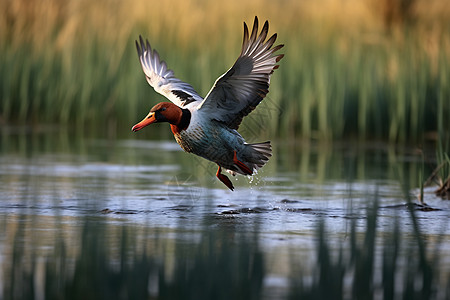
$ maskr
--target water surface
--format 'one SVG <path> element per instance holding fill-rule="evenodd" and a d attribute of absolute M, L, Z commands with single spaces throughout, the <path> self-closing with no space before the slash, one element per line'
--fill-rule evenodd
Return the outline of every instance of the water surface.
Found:
<path fill-rule="evenodd" d="M 120 262 L 127 261 L 130 266 L 148 266 L 141 271 L 149 278 L 142 295 L 174 299 L 172 284 L 165 295 L 166 282 L 185 282 L 176 277 L 193 266 L 193 276 L 218 276 L 229 266 L 233 267 L 229 278 L 240 278 L 240 273 L 246 274 L 241 281 L 249 288 L 248 294 L 236 288 L 236 295 L 266 297 L 288 295 L 293 278 L 300 267 L 302 275 L 313 277 L 317 262 L 318 225 L 324 220 L 330 248 L 336 250 L 348 247 L 352 227 L 361 235 L 367 233 L 367 213 L 377 204 L 377 244 L 382 246 L 396 224 L 400 227 L 405 246 L 404 253 L 416 247 L 416 221 L 426 241 L 426 249 L 438 250 L 442 268 L 450 266 L 449 222 L 450 202 L 434 197 L 434 187 L 425 188 L 424 201 L 435 210 L 423 212 L 418 205 L 413 206 L 416 218 L 412 218 L 408 202 L 416 203 L 418 178 L 423 166 L 421 159 L 413 150 L 393 148 L 382 145 L 296 143 L 285 141 L 273 141 L 274 155 L 267 165 L 253 177 L 239 176 L 231 179 L 237 190 L 231 192 L 214 176 L 217 168 L 214 164 L 183 152 L 173 140 L 108 139 L 77 136 L 58 131 L 37 133 L 4 131 L 1 136 L 0 157 L 0 223 L 3 228 L 0 238 L 1 291 L 5 296 L 28 293 L 17 286 L 32 278 L 29 289 L 36 298 L 62 292 L 52 285 L 59 275 L 67 280 L 60 284 L 67 293 L 67 281 L 77 292 L 77 273 L 84 269 L 78 263 L 92 256 L 91 267 L 107 274 L 114 273 L 118 282 L 128 282 L 115 273 L 124 269 Z M 213 279 L 210 284 L 220 295 L 221 287 Z M 179 261 L 187 257 L 189 262 L 181 271 Z M 111 278 L 106 289 L 114 290 Z M 196 286 L 190 280 L 185 286 Z"/>

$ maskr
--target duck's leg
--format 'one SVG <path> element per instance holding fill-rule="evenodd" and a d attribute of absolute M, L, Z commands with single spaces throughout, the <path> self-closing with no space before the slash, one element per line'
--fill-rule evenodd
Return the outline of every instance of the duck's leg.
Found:
<path fill-rule="evenodd" d="M 216 177 L 222 182 L 232 191 L 234 190 L 234 187 L 232 183 L 228 177 L 226 175 L 222 174 L 221 173 L 221 167 L 220 165 L 216 174 Z"/>
<path fill-rule="evenodd" d="M 253 171 L 249 168 L 242 162 L 237 159 L 237 155 L 236 151 L 234 151 L 234 155 L 233 160 L 236 165 L 245 173 L 248 175 L 252 175 L 253 173 Z"/>

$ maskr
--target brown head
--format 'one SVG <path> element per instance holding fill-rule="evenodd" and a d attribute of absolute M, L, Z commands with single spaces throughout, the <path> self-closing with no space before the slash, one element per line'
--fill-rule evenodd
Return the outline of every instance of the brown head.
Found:
<path fill-rule="evenodd" d="M 149 113 L 143 120 L 132 127 L 132 131 L 135 132 L 153 123 L 160 122 L 167 122 L 178 127 L 180 131 L 188 127 L 191 115 L 189 110 L 183 109 L 172 103 L 168 102 L 161 102 L 156 105 L 151 109 Z"/>

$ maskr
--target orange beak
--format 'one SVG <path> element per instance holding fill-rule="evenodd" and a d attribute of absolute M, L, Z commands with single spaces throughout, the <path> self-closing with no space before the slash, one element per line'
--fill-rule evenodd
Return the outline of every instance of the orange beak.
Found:
<path fill-rule="evenodd" d="M 155 112 L 150 112 L 143 120 L 132 127 L 132 131 L 135 132 L 157 121 L 155 117 Z"/>

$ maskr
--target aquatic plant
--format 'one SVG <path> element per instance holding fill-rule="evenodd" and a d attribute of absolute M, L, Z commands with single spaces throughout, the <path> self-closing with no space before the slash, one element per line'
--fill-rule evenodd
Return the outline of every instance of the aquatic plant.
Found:
<path fill-rule="evenodd" d="M 423 185 L 425 186 L 429 185 L 433 182 L 439 187 L 435 191 L 436 196 L 440 197 L 444 199 L 450 200 L 450 161 L 449 152 L 444 150 L 443 142 L 439 140 L 439 144 L 436 157 L 437 165 L 436 167 L 428 178 Z M 446 141 L 447 147 L 448 149 L 448 138 Z"/>
<path fill-rule="evenodd" d="M 231 1 L 219 7 L 213 2 L 201 1 L 203 14 L 197 9 L 198 1 L 166 1 L 155 6 L 150 1 L 114 2 L 108 0 L 66 2 L 58 0 L 44 1 L 0 1 L 0 70 L 3 78 L 0 84 L 0 121 L 4 124 L 56 124 L 79 130 L 104 130 L 126 132 L 148 106 L 149 101 L 157 102 L 158 97 L 147 85 L 140 70 L 134 47 L 134 39 L 140 34 L 147 37 L 180 78 L 193 84 L 200 94 L 205 95 L 215 79 L 230 67 L 239 53 L 243 21 L 249 21 L 258 13 L 262 19 L 268 18 L 272 28 L 286 45 L 286 58 L 272 82 L 268 97 L 279 112 L 265 119 L 272 134 L 309 138 L 337 139 L 347 137 L 387 139 L 394 142 L 421 142 L 428 132 L 450 127 L 450 118 L 437 118 L 440 110 L 444 116 L 450 115 L 450 88 L 447 81 L 450 76 L 450 34 L 445 0 L 423 9 L 422 1 L 414 1 L 414 22 L 399 22 L 386 33 L 383 25 L 385 16 L 372 14 L 368 9 L 372 2 L 354 1 L 345 5 L 342 1 L 327 0 L 327 5 L 289 1 L 282 6 L 268 0 L 247 2 Z M 254 131 L 266 132 L 250 119 L 247 124 Z"/>

